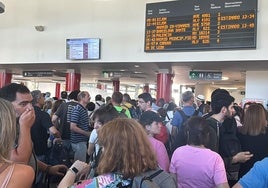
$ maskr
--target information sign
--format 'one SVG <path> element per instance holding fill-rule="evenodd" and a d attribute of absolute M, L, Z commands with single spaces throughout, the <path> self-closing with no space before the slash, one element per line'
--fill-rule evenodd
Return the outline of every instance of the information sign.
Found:
<path fill-rule="evenodd" d="M 53 75 L 53 71 L 23 71 L 23 76 L 26 77 L 52 77 Z"/>
<path fill-rule="evenodd" d="M 213 72 L 197 71 L 190 71 L 189 74 L 189 78 L 195 80 L 221 80 L 222 78 L 222 72 Z"/>
<path fill-rule="evenodd" d="M 257 18 L 257 0 L 192 0 L 180 0 L 175 1 L 146 4 L 145 39 L 145 52 L 166 51 L 197 50 L 243 48 L 256 48 Z"/>

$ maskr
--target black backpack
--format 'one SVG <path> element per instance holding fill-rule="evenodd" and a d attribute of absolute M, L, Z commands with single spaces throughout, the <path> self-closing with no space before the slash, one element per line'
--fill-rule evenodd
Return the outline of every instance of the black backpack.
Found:
<path fill-rule="evenodd" d="M 174 133 L 172 133 L 173 141 L 171 148 L 172 146 L 172 154 L 175 150 L 175 149 L 179 147 L 187 144 L 187 139 L 185 133 L 185 129 L 187 120 L 191 117 L 194 116 L 198 116 L 199 112 L 200 111 L 195 110 L 193 114 L 191 116 L 187 116 L 183 111 L 184 110 L 177 110 L 180 114 L 183 120 L 181 124 L 179 129 L 174 129 L 175 127 L 173 126 L 173 129 Z"/>
<path fill-rule="evenodd" d="M 131 117 L 131 118 L 136 119 L 137 119 L 138 121 L 139 117 L 137 113 L 137 110 L 133 105 L 129 108 L 128 106 L 124 105 L 123 106 L 129 110 Z"/>
<path fill-rule="evenodd" d="M 48 162 L 50 165 L 54 165 L 63 164 L 69 167 L 72 165 L 73 155 L 73 151 L 71 147 L 71 145 L 64 145 L 62 140 L 60 139 L 58 139 L 55 141 L 54 142 L 48 157 Z"/>
<path fill-rule="evenodd" d="M 242 151 L 240 142 L 237 136 L 237 126 L 234 118 L 228 118 L 227 117 L 220 128 L 220 131 L 219 136 L 220 134 L 219 143 L 219 154 L 223 157 L 232 157 L 238 153 Z"/>
<path fill-rule="evenodd" d="M 131 116 L 133 119 L 137 119 L 138 121 L 139 117 L 140 116 L 138 116 L 136 108 L 133 106 L 130 108 L 129 109 Z"/>
<path fill-rule="evenodd" d="M 121 111 L 118 111 L 119 115 L 119 117 L 124 118 L 128 118 L 126 114 L 125 115 L 126 109 L 125 110 L 123 107 Z"/>
<path fill-rule="evenodd" d="M 240 142 L 236 135 L 236 131 L 233 132 L 227 129 L 226 128 L 224 124 L 220 129 L 219 148 L 219 153 L 223 159 L 225 161 L 227 158 L 227 160 L 231 158 L 238 153 L 242 151 Z M 225 162 L 225 170 L 226 168 L 227 179 L 229 180 L 233 180 L 237 181 L 238 179 L 238 174 L 240 167 L 240 163 L 233 164 L 231 163 Z"/>

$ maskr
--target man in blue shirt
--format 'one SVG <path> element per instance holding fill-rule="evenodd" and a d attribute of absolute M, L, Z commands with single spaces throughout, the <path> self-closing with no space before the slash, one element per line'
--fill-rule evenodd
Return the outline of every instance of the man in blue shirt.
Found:
<path fill-rule="evenodd" d="M 201 116 L 201 113 L 196 110 L 195 109 L 193 105 L 194 105 L 194 96 L 192 92 L 191 91 L 187 91 L 183 93 L 181 99 L 183 103 L 183 108 L 175 111 L 173 118 L 171 121 L 172 128 L 171 133 L 171 148 L 172 154 L 175 150 L 175 149 L 179 147 L 187 144 L 187 139 L 184 132 L 185 128 L 185 122 L 192 116 Z"/>
<path fill-rule="evenodd" d="M 182 98 L 183 106 L 182 110 L 186 116 L 193 116 L 195 112 L 195 109 L 193 105 L 194 103 L 194 96 L 192 92 L 191 91 L 187 91 L 182 94 Z M 173 118 L 171 122 L 172 125 L 177 127 L 179 130 L 182 125 L 183 121 L 183 118 L 180 112 L 176 111 L 174 114 Z M 199 116 L 203 115 L 199 112 L 198 115 Z"/>
<path fill-rule="evenodd" d="M 264 187 L 268 187 L 268 156 L 261 161 L 256 162 L 249 172 L 240 179 L 239 182 L 232 188 L 250 188 L 257 187 L 259 188 Z"/>

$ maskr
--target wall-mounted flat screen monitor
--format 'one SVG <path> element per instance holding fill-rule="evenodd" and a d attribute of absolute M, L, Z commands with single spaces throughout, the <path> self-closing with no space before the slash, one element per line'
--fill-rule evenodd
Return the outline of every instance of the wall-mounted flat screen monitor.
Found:
<path fill-rule="evenodd" d="M 72 60 L 95 60 L 100 59 L 100 38 L 76 38 L 74 39 L 66 39 L 66 58 Z"/>

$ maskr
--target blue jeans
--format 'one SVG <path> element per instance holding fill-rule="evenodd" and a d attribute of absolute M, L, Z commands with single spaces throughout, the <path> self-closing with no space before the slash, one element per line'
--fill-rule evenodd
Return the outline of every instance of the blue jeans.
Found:
<path fill-rule="evenodd" d="M 79 160 L 85 162 L 86 162 L 87 148 L 87 142 L 81 142 L 77 143 L 73 143 L 71 144 L 72 146 L 72 148 L 74 152 L 74 161 Z"/>

